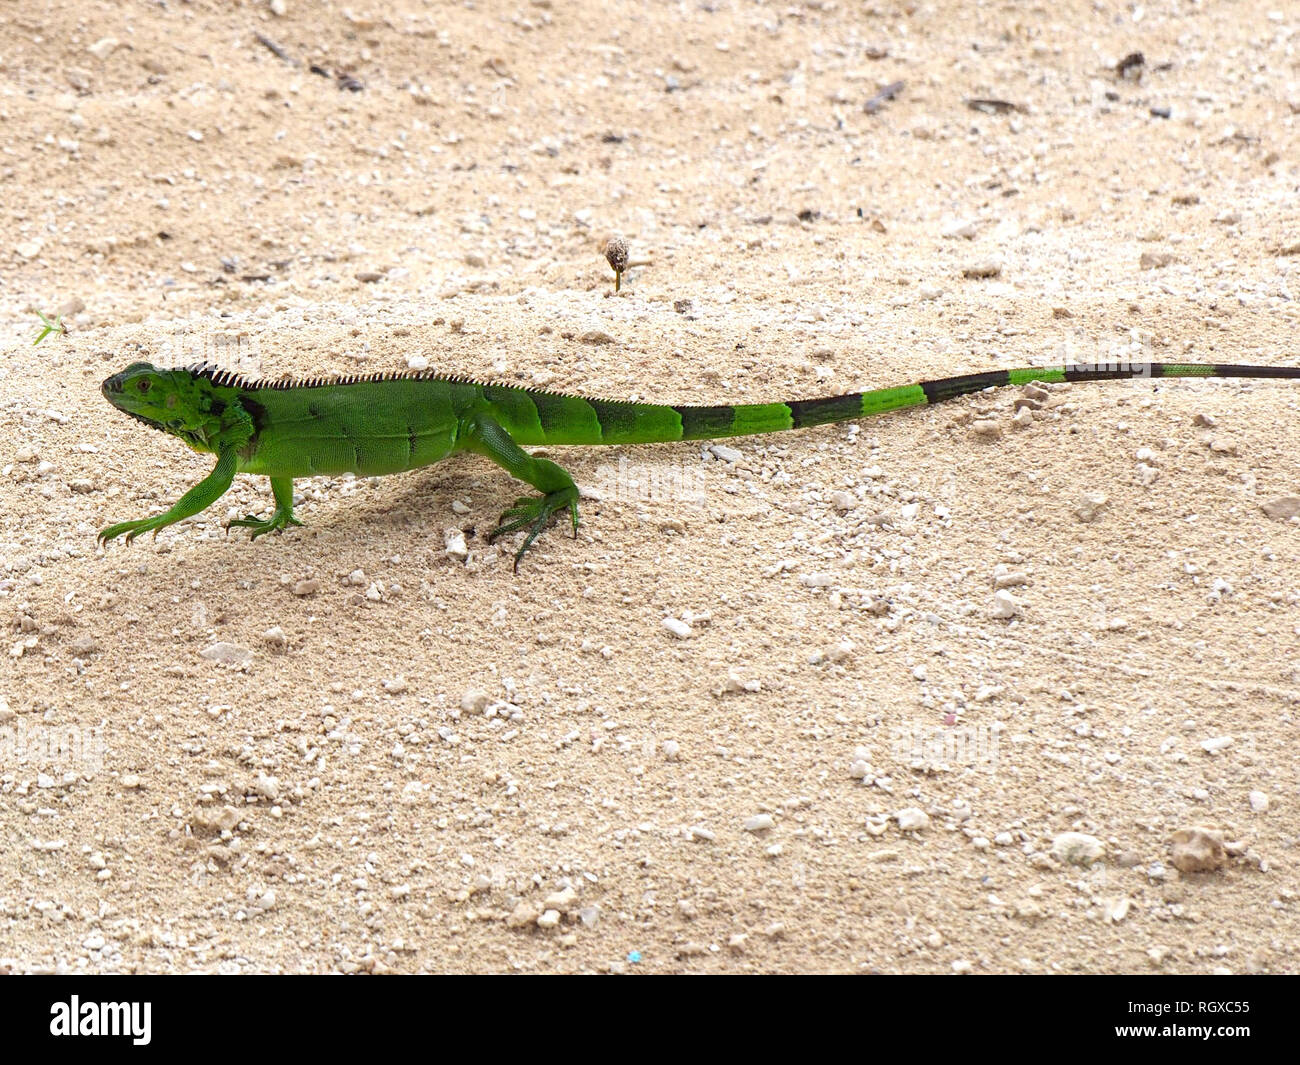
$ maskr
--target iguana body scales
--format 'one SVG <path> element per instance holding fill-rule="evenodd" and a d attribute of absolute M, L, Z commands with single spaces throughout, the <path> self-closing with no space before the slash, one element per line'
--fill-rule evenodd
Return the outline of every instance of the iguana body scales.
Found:
<path fill-rule="evenodd" d="M 230 524 L 251 528 L 253 537 L 299 523 L 292 514 L 292 480 L 317 475 L 384 475 L 418 469 L 462 450 L 482 454 L 543 494 L 518 500 L 489 539 L 526 529 L 515 565 L 554 514 L 567 510 L 576 533 L 578 491 L 570 475 L 549 459 L 532 457 L 522 447 L 534 445 L 621 445 L 740 436 L 816 426 L 941 402 L 996 386 L 1140 378 L 1253 378 L 1300 379 L 1300 368 L 1222 364 L 1155 363 L 1077 368 L 1062 366 L 990 371 L 820 399 L 726 406 L 672 406 L 593 399 L 423 373 L 275 381 L 251 380 L 208 366 L 166 370 L 138 362 L 103 382 L 102 393 L 117 408 L 218 458 L 213 472 L 167 511 L 154 517 L 111 525 L 100 533 L 101 542 L 157 530 L 200 512 L 223 495 L 237 472 L 269 476 L 277 508 L 268 520 L 250 516 Z"/>

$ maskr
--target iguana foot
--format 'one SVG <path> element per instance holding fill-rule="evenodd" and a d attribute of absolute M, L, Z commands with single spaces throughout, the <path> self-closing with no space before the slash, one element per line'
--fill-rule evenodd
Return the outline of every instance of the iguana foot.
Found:
<path fill-rule="evenodd" d="M 528 527 L 528 534 L 515 556 L 514 565 L 515 573 L 523 556 L 553 517 L 559 512 L 567 508 L 570 514 L 573 534 L 576 539 L 578 524 L 578 490 L 576 486 L 570 485 L 545 495 L 534 497 L 522 497 L 499 517 L 501 524 L 487 536 L 489 544 L 500 537 Z"/>
<path fill-rule="evenodd" d="M 253 515 L 249 515 L 243 519 L 234 519 L 228 522 L 228 527 L 246 527 L 251 529 L 250 540 L 255 540 L 258 536 L 275 531 L 279 531 L 291 526 L 303 526 L 302 522 L 293 517 L 292 512 L 277 508 L 269 519 L 260 519 Z"/>
<path fill-rule="evenodd" d="M 166 515 L 159 515 L 153 518 L 122 522 L 108 526 L 99 532 L 97 539 L 99 543 L 104 545 L 116 538 L 125 534 L 125 541 L 128 545 L 140 534 L 152 531 L 156 534 L 157 529 L 169 523 L 161 520 Z"/>

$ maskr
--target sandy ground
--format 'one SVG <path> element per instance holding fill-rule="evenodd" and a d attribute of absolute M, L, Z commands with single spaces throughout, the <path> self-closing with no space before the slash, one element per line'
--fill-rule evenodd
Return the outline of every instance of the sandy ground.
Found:
<path fill-rule="evenodd" d="M 0 971 L 1278 972 L 1294 969 L 1298 940 L 1296 715 L 1300 696 L 1300 520 L 1261 505 L 1300 494 L 1300 390 L 1268 381 L 1060 386 L 1016 422 L 1013 390 L 863 423 L 708 445 L 554 449 L 588 491 L 577 541 L 551 531 L 520 569 L 481 536 L 518 489 L 497 469 L 468 457 L 397 478 L 298 481 L 303 529 L 251 543 L 224 520 L 270 509 L 266 480 L 246 477 L 212 510 L 149 541 L 96 548 L 99 527 L 160 511 L 207 472 L 209 461 L 113 412 L 97 392 L 101 378 L 137 359 L 178 365 L 202 356 L 271 376 L 401 369 L 422 356 L 440 370 L 604 396 L 702 403 L 804 398 L 981 369 L 1107 358 L 1294 363 L 1300 268 L 1300 25 L 1279 2 L 823 3 L 262 2 L 51 3 L 0 9 L 0 621 Z M 599 242 L 624 233 L 637 261 L 616 298 Z M 34 346 L 37 317 L 63 307 L 71 330 Z M 904 88 L 871 114 L 863 103 L 894 81 Z"/>

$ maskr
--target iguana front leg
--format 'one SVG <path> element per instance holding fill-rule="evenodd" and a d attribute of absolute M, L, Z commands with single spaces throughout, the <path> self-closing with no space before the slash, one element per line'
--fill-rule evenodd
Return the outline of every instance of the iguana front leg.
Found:
<path fill-rule="evenodd" d="M 293 478 L 283 477 L 271 477 L 270 479 L 276 506 L 272 516 L 268 519 L 260 519 L 251 514 L 243 519 L 230 520 L 227 527 L 249 527 L 252 531 L 249 540 L 254 540 L 261 535 L 290 526 L 300 526 L 304 523 L 293 517 Z"/>
<path fill-rule="evenodd" d="M 124 533 L 128 544 L 141 533 L 153 532 L 201 512 L 217 500 L 229 489 L 237 468 L 237 453 L 233 447 L 224 449 L 219 453 L 218 460 L 212 472 L 198 484 L 185 493 L 171 509 L 154 517 L 110 525 L 98 534 L 98 541 L 105 544 Z"/>
<path fill-rule="evenodd" d="M 488 542 L 527 527 L 527 536 L 515 556 L 514 567 L 516 573 L 522 557 L 555 514 L 568 509 L 575 538 L 578 526 L 578 489 L 571 477 L 563 468 L 546 459 L 534 458 L 522 450 L 499 423 L 485 415 L 477 415 L 464 425 L 460 446 L 489 458 L 515 477 L 533 485 L 545 494 L 539 497 L 521 497 L 501 515 L 499 526 L 488 535 Z"/>

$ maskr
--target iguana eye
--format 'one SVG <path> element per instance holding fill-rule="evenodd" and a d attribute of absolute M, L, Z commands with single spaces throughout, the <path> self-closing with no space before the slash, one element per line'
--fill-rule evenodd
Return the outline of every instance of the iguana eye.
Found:
<path fill-rule="evenodd" d="M 151 381 L 148 379 L 142 379 L 138 385 L 138 389 L 141 394 L 147 393 L 151 387 Z"/>

